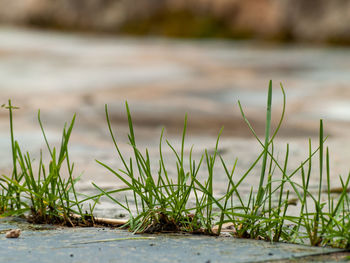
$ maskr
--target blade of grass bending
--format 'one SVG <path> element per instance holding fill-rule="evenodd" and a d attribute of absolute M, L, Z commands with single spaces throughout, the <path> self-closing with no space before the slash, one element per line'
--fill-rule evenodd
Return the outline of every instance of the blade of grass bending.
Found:
<path fill-rule="evenodd" d="M 280 191 L 278 206 L 278 215 L 280 214 L 281 210 L 282 200 L 284 188 L 285 181 L 285 177 L 287 169 L 288 160 L 289 154 L 289 144 L 287 144 L 287 147 L 286 152 L 284 165 L 283 170 L 281 186 Z"/>
<path fill-rule="evenodd" d="M 46 143 L 48 150 L 52 158 L 53 154 L 53 153 L 48 142 L 45 131 L 44 130 L 41 119 L 41 113 L 39 109 L 38 112 L 38 121 L 43 135 L 45 143 Z"/>
<path fill-rule="evenodd" d="M 182 135 L 181 146 L 181 150 L 180 155 L 181 157 L 179 165 L 180 171 L 179 169 L 178 178 L 178 185 L 179 183 L 178 189 L 181 189 L 181 196 L 183 196 L 184 192 L 185 191 L 184 186 L 186 179 L 184 168 L 184 148 L 186 135 L 187 127 L 187 114 L 185 115 L 184 126 Z"/>
<path fill-rule="evenodd" d="M 265 151 L 265 146 L 261 141 L 247 118 L 244 113 L 242 106 L 241 105 L 239 100 L 238 104 L 243 118 L 246 123 L 254 136 L 262 147 L 263 147 L 263 151 L 260 155 L 258 159 L 261 158 Z M 279 122 L 275 131 L 270 140 L 270 144 L 271 143 L 277 134 L 282 124 L 284 118 L 286 105 L 286 95 L 282 84 L 280 84 L 281 89 L 283 96 L 283 107 L 281 116 Z M 309 159 L 306 159 L 303 163 L 288 176 L 287 175 L 286 180 L 290 182 L 293 187 L 292 181 L 291 183 L 290 178 L 298 172 L 305 163 L 309 161 Z M 269 156 L 273 159 L 278 169 L 283 173 L 283 169 L 276 160 L 267 149 L 267 152 Z M 311 155 L 310 158 L 315 155 L 318 151 L 318 147 Z M 295 193 L 299 196 L 300 196 L 298 192 Z M 326 141 L 327 137 L 323 140 Z"/>
<path fill-rule="evenodd" d="M 40 194 L 35 192 L 29 188 L 22 185 L 17 182 L 18 181 L 13 180 L 10 178 L 4 175 L 2 176 L 8 181 L 15 185 L 20 191 L 29 193 L 34 196 L 38 198 L 42 197 L 41 196 Z"/>
<path fill-rule="evenodd" d="M 132 142 L 136 147 L 135 142 L 135 137 L 134 133 L 133 124 L 130 111 L 127 101 L 126 100 L 125 105 L 127 113 L 128 122 L 130 134 L 132 141 Z"/>
<path fill-rule="evenodd" d="M 329 149 L 327 146 L 326 151 L 326 167 L 327 183 L 327 189 L 328 205 L 328 209 L 330 215 L 332 210 L 331 204 L 331 200 L 330 177 L 330 172 L 329 155 Z"/>
<path fill-rule="evenodd" d="M 129 209 L 120 202 L 114 198 L 109 194 L 110 193 L 105 191 L 94 183 L 92 183 L 94 187 L 98 189 L 100 191 L 105 195 L 108 197 L 114 202 L 123 208 L 127 211 L 131 211 Z"/>
<path fill-rule="evenodd" d="M 282 111 L 280 119 L 276 129 L 271 137 L 270 141 L 272 141 L 276 136 L 283 122 L 286 108 L 286 95 L 282 84 L 280 82 L 280 86 L 283 97 L 283 100 Z M 243 108 L 240 102 L 241 101 L 238 101 L 238 105 L 240 109 L 241 114 L 244 120 L 248 126 L 250 130 L 254 136 L 263 147 L 264 147 L 264 145 L 260 140 L 252 126 L 247 118 L 244 113 Z"/>
<path fill-rule="evenodd" d="M 181 146 L 181 162 L 183 165 L 184 153 L 184 147 L 186 134 L 187 128 L 187 123 L 188 117 L 186 113 L 185 115 L 184 126 L 182 135 Z"/>
<path fill-rule="evenodd" d="M 8 107 L 5 107 L 9 110 L 10 128 L 11 143 L 12 155 L 13 166 L 12 179 L 19 181 L 17 170 L 17 153 L 15 145 L 14 135 L 13 120 L 13 109 L 16 109 L 16 107 L 12 106 L 11 101 L 10 99 L 8 102 Z M 18 191 L 14 191 L 16 192 L 16 202 L 15 204 L 17 209 L 20 209 L 20 194 Z"/>
<path fill-rule="evenodd" d="M 272 94 L 272 81 L 270 80 L 268 92 L 267 106 L 266 119 L 265 134 L 264 151 L 262 163 L 259 185 L 257 196 L 257 200 L 256 201 L 257 207 L 261 207 L 261 202 L 263 198 L 264 192 L 263 184 L 264 184 L 265 173 L 267 160 L 267 155 L 269 143 L 270 130 L 271 126 L 271 114 Z"/>
<path fill-rule="evenodd" d="M 128 165 L 127 165 L 123 156 L 116 141 L 111 125 L 110 118 L 109 119 L 108 107 L 106 103 L 105 106 L 105 113 L 107 124 L 109 131 L 111 137 L 114 145 L 123 164 L 126 170 L 127 170 L 129 174 L 130 172 Z"/>
<path fill-rule="evenodd" d="M 165 178 L 166 182 L 169 186 L 170 187 L 166 187 L 165 189 L 168 195 L 170 195 L 170 192 L 174 193 L 174 187 L 173 187 L 169 185 L 172 185 L 169 179 L 168 173 L 166 169 L 162 152 L 162 144 L 164 131 L 164 127 L 161 132 L 161 134 L 159 144 L 159 149 L 160 161 L 159 159 L 160 164 L 159 177 L 163 182 L 163 185 L 165 185 L 164 181 L 161 176 L 161 172 L 163 171 Z"/>
<path fill-rule="evenodd" d="M 227 191 L 226 197 L 230 197 L 234 194 L 232 193 L 235 192 L 236 196 L 238 199 L 242 207 L 244 207 L 244 204 L 240 194 L 239 195 L 239 190 L 238 192 L 236 184 L 234 183 L 232 178 L 238 161 L 238 158 L 235 159 L 234 165 L 231 171 L 231 173 L 229 173 L 228 169 L 222 157 L 220 155 L 221 162 L 224 168 L 226 175 L 227 176 L 229 180 L 229 184 L 232 185 L 234 191 L 232 192 L 231 190 Z"/>
<path fill-rule="evenodd" d="M 142 200 L 146 199 L 146 198 L 141 191 L 137 188 L 131 183 L 129 182 L 121 175 L 105 164 L 97 160 L 95 161 L 98 163 L 114 174 L 116 176 L 123 182 L 140 196 Z M 137 184 L 141 184 L 134 178 L 131 179 L 136 182 Z"/>
<path fill-rule="evenodd" d="M 63 130 L 61 145 L 58 161 L 59 166 L 61 166 L 61 164 L 64 160 L 67 153 L 67 149 L 71 133 L 74 126 L 75 121 L 76 117 L 76 114 L 74 114 L 69 127 L 67 131 L 66 130 L 66 123 Z"/>
<path fill-rule="evenodd" d="M 196 178 L 201 162 L 199 164 L 199 168 L 198 166 L 196 170 L 195 160 L 192 165 L 192 153 L 193 147 L 191 147 L 189 158 L 190 170 L 191 180 L 190 184 L 185 191 L 185 192 L 181 200 L 180 199 L 180 203 L 177 215 L 176 214 L 175 218 L 179 218 L 184 209 L 185 208 L 189 198 L 190 194 L 194 187 L 194 180 L 191 178 Z"/>
<path fill-rule="evenodd" d="M 136 160 L 139 168 L 139 171 L 143 171 L 141 175 L 143 179 L 143 186 L 145 189 L 145 195 L 147 196 L 148 193 L 148 205 L 152 205 L 153 201 L 152 200 L 155 196 L 159 201 L 160 197 L 159 196 L 160 192 L 156 191 L 156 185 L 152 176 L 151 172 L 149 155 L 147 149 L 146 152 L 146 159 L 143 157 L 139 150 L 135 147 L 134 146 L 134 151 Z"/>
<path fill-rule="evenodd" d="M 210 196 L 213 196 L 213 183 L 214 167 L 218 150 L 218 148 L 220 137 L 223 131 L 223 127 L 222 127 L 217 137 L 216 143 L 213 155 L 209 155 L 207 150 L 205 150 L 205 153 L 208 171 L 208 188 L 207 186 L 208 191 L 210 194 Z M 211 220 L 212 208 L 212 203 L 210 202 L 208 206 L 207 213 L 207 220 Z"/>
<path fill-rule="evenodd" d="M 263 152 L 261 152 L 259 156 L 258 156 L 254 162 L 248 169 L 241 177 L 237 183 L 235 185 L 230 191 L 229 195 L 231 195 L 236 191 L 239 186 L 245 179 L 253 169 L 256 165 L 263 155 Z M 221 200 L 220 198 L 219 200 Z"/>
<path fill-rule="evenodd" d="M 272 81 L 270 81 L 269 86 L 269 90 L 267 106 L 268 109 L 270 108 L 270 113 L 267 109 L 267 120 L 265 130 L 265 144 L 262 143 L 255 132 L 249 121 L 246 117 L 244 113 L 244 112 L 239 100 L 238 103 L 239 107 L 243 118 L 246 123 L 253 134 L 254 136 L 262 146 L 264 150 L 263 151 L 261 155 L 265 156 L 265 161 L 263 158 L 263 164 L 265 164 L 265 168 L 262 164 L 261 174 L 265 174 L 266 161 L 267 153 L 274 160 L 278 168 L 282 171 L 282 168 L 281 168 L 268 150 L 268 144 L 272 142 L 274 138 L 277 134 L 280 128 L 284 118 L 286 101 L 286 97 L 283 86 L 281 83 L 280 85 L 283 96 L 283 107 L 281 117 L 276 129 L 267 145 L 266 142 L 266 138 L 268 138 L 266 135 L 270 128 L 270 123 L 267 122 L 269 118 L 271 122 L 271 111 L 272 89 Z M 262 196 L 264 192 L 262 188 L 261 188 L 259 183 L 259 185 L 258 194 L 261 203 Z M 260 183 L 263 183 L 264 179 L 263 176 L 260 176 Z M 260 155 L 259 158 L 261 157 Z"/>
<path fill-rule="evenodd" d="M 275 242 L 279 242 L 282 235 L 284 224 L 284 223 L 286 216 L 287 211 L 289 204 L 288 200 L 289 198 L 289 190 L 287 190 L 286 199 L 286 200 L 283 213 L 281 222 L 277 225 L 276 230 L 276 234 L 273 240 Z M 280 208 L 279 206 L 278 216 L 277 214 L 279 220 L 280 216 L 279 214 L 280 212 Z M 290 240 L 290 238 L 287 239 Z"/>
<path fill-rule="evenodd" d="M 323 147 L 324 143 L 323 136 L 323 121 L 321 118 L 320 122 L 319 137 L 320 150 L 319 151 L 319 174 L 320 172 L 319 181 L 319 186 L 318 199 L 319 204 L 321 200 L 322 185 L 323 173 Z"/>
<path fill-rule="evenodd" d="M 39 193 L 39 192 L 38 188 L 40 187 L 39 185 L 40 183 L 36 181 L 34 177 L 33 172 L 32 166 L 29 153 L 27 152 L 28 153 L 24 156 L 26 167 L 22 166 L 23 164 L 21 165 L 22 171 L 26 171 L 24 172 L 25 176 L 25 180 L 27 184 L 27 186 L 31 188 L 35 193 Z M 35 204 L 33 199 L 32 198 L 33 205 Z M 22 158 L 21 163 L 23 160 Z"/>
<path fill-rule="evenodd" d="M 78 203 L 83 203 L 87 201 L 92 200 L 95 202 L 100 199 L 103 195 L 103 193 L 96 194 L 92 196 L 87 195 L 80 193 L 78 194 L 86 198 L 80 200 Z M 122 192 L 126 191 L 130 191 L 131 189 L 127 187 L 125 188 L 119 188 L 115 190 L 107 191 L 106 192 L 110 194 Z"/>
<path fill-rule="evenodd" d="M 73 170 L 74 164 L 70 165 L 69 155 L 68 152 L 68 148 L 66 148 L 66 158 L 67 166 L 69 174 L 69 179 L 71 186 L 71 190 L 72 190 L 76 205 L 79 211 L 79 214 L 82 218 L 84 221 L 84 214 L 82 210 L 82 208 L 77 197 L 77 195 L 74 184 L 75 186 L 76 181 L 73 180 Z"/>
<path fill-rule="evenodd" d="M 199 180 L 195 178 L 193 178 L 193 179 L 197 185 L 198 185 L 200 190 L 208 196 L 212 201 L 214 203 L 222 210 L 223 210 L 223 206 L 219 203 L 217 199 L 216 200 L 212 194 L 211 196 L 211 194 L 203 184 L 199 182 Z"/>
<path fill-rule="evenodd" d="M 127 114 L 129 129 L 129 133 L 130 133 L 128 137 L 131 145 L 133 147 L 135 158 L 139 173 L 140 176 L 143 176 L 142 169 L 140 166 L 139 159 L 138 151 L 136 147 L 136 140 L 134 132 L 133 124 L 131 115 L 129 107 L 127 102 L 126 100 L 125 105 Z"/>
<path fill-rule="evenodd" d="M 334 210 L 335 211 L 333 211 L 331 216 L 334 217 L 338 211 L 343 202 L 344 198 L 348 197 L 347 196 L 347 192 L 350 181 L 350 173 L 349 173 L 346 181 L 344 185 L 344 183 L 342 184 L 343 190 L 340 197 Z M 330 224 L 330 221 L 327 225 L 328 228 Z M 340 177 L 341 181 L 343 180 Z"/>
<path fill-rule="evenodd" d="M 267 178 L 266 191 L 268 194 L 268 208 L 269 218 L 271 218 L 272 208 L 272 176 L 274 172 L 275 168 L 275 165 L 273 168 L 273 158 L 270 158 L 270 163 L 267 175 L 268 176 Z M 271 156 L 274 156 L 274 144 L 272 140 L 271 143 Z"/>
<path fill-rule="evenodd" d="M 321 202 L 322 183 L 323 175 L 323 142 L 324 144 L 323 135 L 323 121 L 322 119 L 320 120 L 319 137 L 319 180 L 318 195 L 317 202 L 315 201 L 316 212 L 315 217 L 314 224 L 312 232 L 312 235 L 310 239 L 311 244 L 315 243 L 316 241 L 316 244 L 318 239 L 319 221 L 321 216 L 322 210 L 320 206 Z"/>
<path fill-rule="evenodd" d="M 300 166 L 299 166 L 289 175 L 285 177 L 286 179 L 291 185 L 297 196 L 300 201 L 302 200 L 301 196 L 294 184 L 295 184 L 291 179 L 301 168 L 304 165 L 319 151 L 319 146 L 317 149 L 313 151 L 311 155 L 306 160 L 302 162 Z M 243 117 L 250 128 L 253 134 L 257 140 L 263 148 L 264 149 L 252 166 L 248 171 L 249 172 L 256 164 L 259 159 L 263 156 L 265 149 L 264 145 L 260 140 L 256 134 L 254 130 L 245 116 L 243 111 L 240 105 L 240 102 L 238 102 L 241 109 L 241 112 Z M 283 169 L 279 164 L 277 160 L 273 157 L 269 151 L 268 152 L 269 156 L 273 159 L 278 169 L 283 173 Z M 324 143 L 327 139 L 327 138 L 326 136 L 323 141 Z M 275 132 L 274 136 L 276 134 L 277 130 L 277 128 Z M 245 176 L 243 176 L 241 180 L 245 178 Z"/>
<path fill-rule="evenodd" d="M 226 193 L 230 193 L 230 188 L 232 183 L 234 185 L 232 177 L 233 177 L 234 173 L 237 163 L 238 159 L 235 160 L 231 173 L 229 173 L 225 164 L 222 157 L 220 156 L 219 156 L 223 165 L 227 176 L 228 176 L 229 182 Z M 228 194 L 226 194 L 226 196 L 224 204 L 223 211 L 221 211 L 221 213 L 218 225 L 219 225 L 218 230 L 218 235 L 220 235 L 224 219 L 228 201 L 230 197 Z M 238 196 L 241 201 L 239 194 L 238 195 Z"/>
<path fill-rule="evenodd" d="M 13 119 L 13 111 L 12 111 L 15 107 L 12 106 L 11 101 L 12 100 L 8 100 L 8 107 L 6 107 L 9 111 L 10 130 L 11 144 L 12 154 L 13 168 L 13 172 L 15 176 L 16 178 L 17 176 L 16 157 L 16 153 L 15 144 L 14 136 Z"/>

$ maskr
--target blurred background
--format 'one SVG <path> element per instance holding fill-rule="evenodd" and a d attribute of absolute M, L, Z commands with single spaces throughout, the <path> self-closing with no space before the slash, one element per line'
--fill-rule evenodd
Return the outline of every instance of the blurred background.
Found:
<path fill-rule="evenodd" d="M 58 1 L 46 0 L 1 0 L 0 20 L 4 23 L 8 23 L 64 30 L 92 31 L 149 36 L 150 35 L 193 38 L 218 37 L 240 39 L 249 39 L 254 38 L 281 41 L 303 41 L 335 43 L 349 43 L 350 34 L 348 25 L 350 21 L 349 15 L 350 5 L 348 1 L 340 0 L 329 1 L 323 0 L 313 0 L 309 1 L 297 0 L 196 0 L 140 0 L 136 2 L 124 0 L 79 0 L 75 1 L 63 0 Z"/>
<path fill-rule="evenodd" d="M 59 0 L 0 0 L 0 81 L 1 103 L 6 103 L 9 98 L 21 109 L 15 111 L 15 134 L 24 148 L 33 151 L 36 157 L 44 145 L 36 117 L 39 108 L 51 143 L 59 143 L 62 125 L 77 112 L 77 120 L 71 144 L 71 153 L 79 171 L 83 171 L 86 189 L 93 180 L 109 185 L 115 179 L 95 163 L 96 158 L 118 167 L 105 120 L 104 104 L 108 104 L 112 122 L 123 150 L 131 152 L 126 142 L 127 128 L 124 101 L 129 102 L 139 143 L 142 147 L 148 147 L 152 156 L 157 157 L 160 131 L 164 126 L 166 135 L 178 148 L 185 114 L 189 117 L 188 149 L 195 143 L 195 155 L 199 156 L 205 148 L 213 149 L 219 129 L 224 126 L 221 148 L 223 156 L 230 160 L 239 157 L 239 166 L 242 171 L 254 160 L 260 149 L 241 117 L 237 103 L 239 99 L 259 136 L 264 133 L 265 109 L 268 83 L 271 78 L 274 84 L 273 111 L 274 125 L 278 120 L 283 100 L 279 85 L 283 84 L 287 97 L 287 110 L 285 122 L 279 135 L 281 156 L 287 141 L 292 144 L 293 159 L 296 165 L 307 155 L 307 144 L 309 136 L 317 143 L 319 119 L 324 118 L 331 151 L 333 177 L 348 173 L 350 152 L 350 2 L 342 0 L 161 0 Z M 3 108 L 0 113 L 0 167 L 2 172 L 8 172 L 10 168 L 8 113 Z M 171 160 L 175 159 L 169 148 L 164 154 Z"/>

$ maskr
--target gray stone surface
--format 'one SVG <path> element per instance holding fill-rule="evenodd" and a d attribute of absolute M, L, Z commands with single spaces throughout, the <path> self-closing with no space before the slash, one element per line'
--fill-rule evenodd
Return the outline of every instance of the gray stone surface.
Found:
<path fill-rule="evenodd" d="M 216 237 L 185 235 L 134 235 L 128 231 L 104 228 L 63 228 L 47 229 L 43 226 L 36 226 L 15 222 L 7 222 L 1 221 L 0 230 L 22 227 L 23 231 L 21 236 L 17 239 L 6 239 L 2 233 L 0 239 L 1 250 L 0 262 L 24 262 L 28 263 L 45 262 L 54 262 L 58 263 L 65 262 L 151 262 L 192 262 L 196 263 L 234 262 L 269 262 L 273 260 L 282 260 L 320 254 L 337 252 L 341 250 L 326 248 L 321 248 L 278 243 L 274 244 L 260 241 L 222 237 Z M 134 239 L 148 237 L 153 239 Z M 120 240 L 108 241 L 109 239 L 122 239 Z"/>

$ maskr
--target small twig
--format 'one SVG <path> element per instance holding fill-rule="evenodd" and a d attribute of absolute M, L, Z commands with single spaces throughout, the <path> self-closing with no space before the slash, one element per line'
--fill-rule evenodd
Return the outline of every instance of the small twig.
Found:
<path fill-rule="evenodd" d="M 102 218 L 94 217 L 94 222 L 98 224 L 103 224 L 119 226 L 126 224 L 128 221 L 129 220 L 118 219 Z M 81 217 L 80 215 L 74 214 L 71 216 L 74 218 L 80 219 Z"/>

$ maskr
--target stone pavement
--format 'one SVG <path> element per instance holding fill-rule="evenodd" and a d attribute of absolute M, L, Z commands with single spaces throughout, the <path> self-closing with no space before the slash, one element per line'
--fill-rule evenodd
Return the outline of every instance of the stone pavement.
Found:
<path fill-rule="evenodd" d="M 205 149 L 213 150 L 216 136 L 221 127 L 225 126 L 219 149 L 224 159 L 232 163 L 238 156 L 237 176 L 247 169 L 259 152 L 259 145 L 252 137 L 241 117 L 237 105 L 239 98 L 259 136 L 264 130 L 265 108 L 268 80 L 274 80 L 273 119 L 280 115 L 282 96 L 277 84 L 282 81 L 287 95 L 287 109 L 285 122 L 275 146 L 279 156 L 283 156 L 286 142 L 291 143 L 290 168 L 296 167 L 307 155 L 308 137 L 312 138 L 316 147 L 319 119 L 324 118 L 331 156 L 332 186 L 339 186 L 337 175 L 346 176 L 349 172 L 350 140 L 350 88 L 350 49 L 342 48 L 295 46 L 272 46 L 261 43 L 218 41 L 183 41 L 160 39 L 139 39 L 42 31 L 14 28 L 0 28 L 0 79 L 1 103 L 6 103 L 9 97 L 21 109 L 15 111 L 15 136 L 23 147 L 33 153 L 33 157 L 39 157 L 39 149 L 45 147 L 36 118 L 37 110 L 40 110 L 49 141 L 55 144 L 59 143 L 63 124 L 77 112 L 77 120 L 70 144 L 71 160 L 75 162 L 75 172 L 84 174 L 78 185 L 79 191 L 91 195 L 95 190 L 91 185 L 91 181 L 107 189 L 118 188 L 122 184 L 94 161 L 98 159 L 118 169 L 121 164 L 117 158 L 105 123 L 104 104 L 108 104 L 111 118 L 122 151 L 129 155 L 131 150 L 127 143 L 127 127 L 124 103 L 128 99 L 134 121 L 139 148 L 148 148 L 154 168 L 157 168 L 158 146 L 161 128 L 165 126 L 165 135 L 179 150 L 184 114 L 189 114 L 189 127 L 186 152 L 194 145 L 193 157 L 198 159 Z M 8 114 L 5 110 L 0 110 L 0 171 L 7 174 L 11 168 Z M 122 211 L 106 199 L 96 209 L 97 216 L 118 217 Z M 220 194 L 226 190 L 225 176 L 218 164 L 215 179 L 215 193 Z M 171 175 L 175 175 L 176 169 L 174 162 L 175 158 L 170 149 L 164 146 L 164 155 Z M 242 191 L 248 190 L 258 181 L 254 170 L 242 186 Z M 310 179 L 312 184 L 317 183 L 319 179 L 315 176 Z M 199 175 L 205 177 L 205 166 Z"/>
<path fill-rule="evenodd" d="M 0 226 L 0 233 L 7 229 L 19 227 L 23 229 L 21 236 L 16 239 L 7 239 L 1 233 L 0 242 L 2 249 L 0 253 L 0 262 L 24 262 L 28 263 L 43 262 L 55 262 L 59 263 L 74 262 L 151 262 L 189 262 L 198 263 L 235 262 L 239 263 L 256 262 L 289 262 L 289 260 L 297 260 L 302 262 L 303 258 L 311 259 L 320 255 L 328 254 L 334 257 L 327 256 L 327 261 L 322 260 L 318 262 L 336 262 L 335 254 L 343 261 L 347 254 L 343 253 L 338 249 L 322 248 L 278 243 L 272 244 L 267 242 L 245 239 L 239 239 L 224 237 L 215 237 L 174 234 L 170 235 L 134 235 L 128 231 L 105 228 L 65 228 L 40 225 L 32 225 L 19 221 L 7 221 L 2 218 Z"/>

